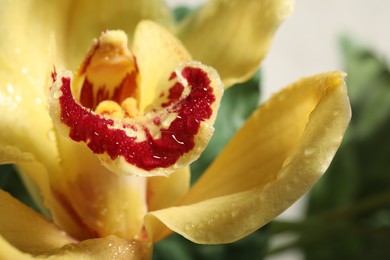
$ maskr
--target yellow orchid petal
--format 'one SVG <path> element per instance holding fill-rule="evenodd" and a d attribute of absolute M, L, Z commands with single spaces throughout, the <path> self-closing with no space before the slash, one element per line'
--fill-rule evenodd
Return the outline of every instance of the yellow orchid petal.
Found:
<path fill-rule="evenodd" d="M 0 235 L 0 259 L 11 259 L 26 260 L 30 260 L 34 259 L 34 257 L 26 253 L 21 252 L 9 243 Z"/>
<path fill-rule="evenodd" d="M 48 251 L 38 255 L 31 255 L 23 252 L 17 249 L 0 236 L 0 259 L 16 259 L 21 260 L 46 259 L 55 259 L 64 260 L 73 259 L 77 260 L 81 259 L 85 260 L 106 259 L 116 259 L 139 260 L 149 260 L 152 256 L 152 248 L 151 243 L 145 241 L 127 240 L 113 236 L 102 238 L 86 240 L 82 242 L 69 244 L 55 250 Z"/>
<path fill-rule="evenodd" d="M 55 223 L 73 237 L 81 239 L 90 236 L 90 232 L 75 212 L 67 197 L 65 196 L 63 191 L 67 189 L 67 184 L 64 180 L 65 173 L 63 168 L 57 163 L 57 168 L 51 167 L 49 168 L 38 162 L 30 162 L 26 163 L 18 163 L 17 167 L 21 174 L 23 179 L 27 179 L 27 187 L 31 193 L 32 197 L 38 206 L 44 206 L 43 213 L 49 209 Z M 28 186 L 32 184 L 36 184 L 31 187 Z M 38 186 L 39 190 L 35 190 Z M 44 199 L 42 204 L 42 198 Z"/>
<path fill-rule="evenodd" d="M 170 86 L 168 80 L 180 63 L 192 60 L 191 56 L 178 40 L 168 31 L 156 23 L 149 21 L 141 21 L 138 25 L 135 31 L 132 49 L 137 61 L 141 77 L 140 84 L 140 108 L 141 112 L 144 112 L 147 106 L 151 105 L 152 101 L 157 98 L 160 93 Z"/>
<path fill-rule="evenodd" d="M 25 78 L 17 72 L 6 69 L 0 71 L 0 164 L 7 163 L 32 162 L 37 160 L 48 165 L 52 164 L 58 157 L 58 152 L 55 143 L 51 138 L 53 127 L 51 119 L 48 114 L 46 99 L 42 89 L 41 93 L 31 88 L 32 84 L 29 78 Z M 0 57 L 0 65 L 3 69 L 3 61 Z"/>
<path fill-rule="evenodd" d="M 61 175 L 61 168 L 59 164 L 60 156 L 58 152 L 52 121 L 48 114 L 46 93 L 48 89 L 50 80 L 50 72 L 54 63 L 62 67 L 62 45 L 63 39 L 61 34 L 52 35 L 53 32 L 64 32 L 66 10 L 70 1 L 50 2 L 42 0 L 29 0 L 25 1 L 13 0 L 6 0 L 1 2 L 0 19 L 0 67 L 0 163 L 17 163 L 19 168 L 37 183 L 41 193 L 45 198 L 45 204 L 49 209 L 58 208 L 53 215 L 61 223 L 67 223 L 67 226 L 74 226 L 74 230 L 82 229 L 76 224 L 68 224 L 73 222 L 72 217 L 64 211 L 52 194 L 49 183 L 48 172 L 54 175 Z M 58 52 L 54 53 L 54 44 L 58 47 Z"/>
<path fill-rule="evenodd" d="M 52 176 L 51 189 L 60 202 L 63 202 L 63 208 L 80 222 L 82 228 L 79 232 L 75 234 L 73 228 L 65 223 L 63 229 L 80 239 L 95 237 L 103 237 L 111 234 L 124 238 L 130 239 L 143 237 L 143 217 L 147 210 L 146 199 L 146 179 L 133 176 L 119 176 L 111 172 L 102 166 L 98 158 L 89 150 L 86 147 L 75 144 L 66 138 L 58 135 L 58 142 L 62 157 L 62 162 L 64 166 L 64 172 L 62 176 Z M 82 157 L 82 163 L 79 161 Z"/>
<path fill-rule="evenodd" d="M 45 88 L 53 61 L 53 48 L 54 42 L 50 35 L 53 30 L 60 30 L 64 25 L 61 13 L 57 10 L 62 8 L 66 9 L 66 2 L 57 3 L 44 1 L 20 1 L 6 0 L 1 2 L 0 21 L 0 68 L 0 163 L 13 163 L 37 160 L 46 164 L 58 157 L 54 142 L 51 138 L 53 125 L 47 112 L 47 108 Z"/>
<path fill-rule="evenodd" d="M 115 259 L 138 260 L 150 260 L 152 257 L 152 246 L 150 242 L 146 241 L 132 240 L 128 240 L 114 236 L 107 236 L 109 237 L 86 240 L 76 244 L 69 244 L 60 249 L 53 252 L 49 252 L 45 254 L 38 257 L 45 257 L 50 256 L 49 258 L 54 260 L 59 259 L 67 260 L 68 259 L 73 259 L 77 260 L 82 259 L 88 260 L 103 259 Z"/>
<path fill-rule="evenodd" d="M 78 66 L 85 52 L 93 39 L 103 31 L 106 30 L 120 29 L 125 31 L 129 37 L 131 41 L 134 30 L 137 25 L 141 20 L 150 19 L 167 26 L 172 26 L 173 22 L 172 14 L 164 2 L 160 0 L 151 0 L 145 1 L 141 0 L 123 1 L 113 3 L 109 1 L 99 0 L 97 1 L 87 0 L 74 1 L 69 14 L 68 42 L 68 65 L 72 68 Z"/>
<path fill-rule="evenodd" d="M 293 6 L 293 0 L 214 0 L 208 2 L 205 6 L 197 11 L 187 19 L 183 21 L 183 24 L 179 27 L 178 36 L 194 58 L 217 69 L 226 87 L 249 79 L 257 69 L 269 49 L 274 33 L 281 22 L 292 12 Z"/>
<path fill-rule="evenodd" d="M 190 185 L 190 170 L 189 166 L 184 168 L 173 173 L 168 177 L 159 176 L 147 178 L 147 197 L 148 211 L 152 211 L 173 206 L 176 202 L 180 199 L 188 192 Z"/>
<path fill-rule="evenodd" d="M 13 198 L 7 193 L 1 190 L 0 191 L 0 209 L 1 213 L 0 224 L 0 235 L 15 247 L 24 252 L 35 254 L 55 249 L 61 247 L 66 244 L 75 242 L 75 241 L 54 225 L 32 210 Z"/>
<path fill-rule="evenodd" d="M 181 202 L 182 207 L 161 210 L 149 213 L 146 219 L 146 227 L 154 240 L 158 240 L 169 233 L 161 229 L 161 222 L 172 230 L 195 242 L 202 243 L 225 243 L 235 241 L 259 228 L 286 209 L 308 190 L 326 170 L 339 146 L 350 119 L 351 113 L 345 85 L 343 81 L 344 73 L 332 72 L 303 79 L 277 94 L 250 117 L 248 121 L 232 140 L 216 160 Z"/>

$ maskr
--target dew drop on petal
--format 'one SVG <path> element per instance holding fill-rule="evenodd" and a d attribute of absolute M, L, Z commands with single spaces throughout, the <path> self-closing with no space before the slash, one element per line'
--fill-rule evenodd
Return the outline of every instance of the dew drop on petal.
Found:
<path fill-rule="evenodd" d="M 56 99 L 60 98 L 62 95 L 62 91 L 58 90 L 53 93 L 53 97 Z"/>
<path fill-rule="evenodd" d="M 56 139 L 54 130 L 49 130 L 47 134 L 47 136 L 49 140 L 54 142 Z"/>
<path fill-rule="evenodd" d="M 28 72 L 28 68 L 24 67 L 21 68 L 21 73 L 23 74 L 27 74 Z"/>
<path fill-rule="evenodd" d="M 194 227 L 194 225 L 192 223 L 188 222 L 187 222 L 184 227 L 185 232 L 186 231 L 189 231 L 193 229 Z"/>
<path fill-rule="evenodd" d="M 42 99 L 41 98 L 37 98 L 36 97 L 35 102 L 37 105 L 41 105 L 42 103 Z"/>
<path fill-rule="evenodd" d="M 308 156 L 312 155 L 315 151 L 315 148 L 311 147 L 309 147 L 304 150 L 304 155 Z"/>

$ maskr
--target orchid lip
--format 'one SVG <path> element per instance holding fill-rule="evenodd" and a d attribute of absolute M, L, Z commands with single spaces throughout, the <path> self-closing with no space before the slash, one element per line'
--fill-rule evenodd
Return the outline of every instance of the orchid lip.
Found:
<path fill-rule="evenodd" d="M 154 104 L 153 108 L 138 118 L 114 118 L 109 115 L 99 114 L 79 104 L 73 97 L 71 89 L 72 79 L 71 73 L 67 72 L 58 75 L 50 91 L 51 115 L 60 131 L 70 137 L 73 141 L 86 143 L 90 150 L 99 156 L 100 160 L 107 168 L 120 174 L 153 175 L 164 175 L 172 171 L 183 167 L 196 159 L 200 155 L 199 147 L 204 147 L 208 142 L 198 136 L 201 135 L 211 136 L 213 128 L 208 121 L 215 118 L 214 114 L 220 94 L 213 89 L 212 82 L 207 72 L 209 68 L 197 62 L 188 62 L 180 65 L 175 72 L 175 80 L 169 81 L 172 85 L 168 90 L 160 95 L 165 97 L 165 102 Z M 185 165 L 181 166 L 184 157 Z"/>

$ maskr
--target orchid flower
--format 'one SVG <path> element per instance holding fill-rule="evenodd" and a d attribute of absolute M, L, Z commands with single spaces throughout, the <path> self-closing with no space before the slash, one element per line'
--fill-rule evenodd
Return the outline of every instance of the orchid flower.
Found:
<path fill-rule="evenodd" d="M 342 72 L 330 72 L 302 79 L 284 89 L 258 108 L 196 183 L 189 187 L 189 164 L 198 158 L 213 133 L 213 125 L 223 90 L 252 76 L 265 56 L 277 27 L 291 13 L 293 3 L 289 0 L 218 0 L 210 1 L 179 24 L 175 24 L 168 8 L 159 0 L 117 2 L 81 0 L 77 1 L 1 0 L 0 5 L 0 163 L 16 165 L 32 196 L 46 216 L 39 215 L 0 189 L 0 259 L 27 259 L 39 257 L 90 259 L 105 258 L 147 259 L 151 257 L 152 245 L 175 231 L 195 243 L 212 244 L 233 242 L 257 230 L 285 210 L 314 185 L 317 180 L 326 170 L 339 146 L 350 118 L 350 108 Z"/>

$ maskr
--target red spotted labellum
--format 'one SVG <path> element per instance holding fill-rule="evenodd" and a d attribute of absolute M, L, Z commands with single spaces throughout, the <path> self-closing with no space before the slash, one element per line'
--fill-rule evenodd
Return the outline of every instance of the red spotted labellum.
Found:
<path fill-rule="evenodd" d="M 147 176 L 166 175 L 187 165 L 197 159 L 207 144 L 214 130 L 213 125 L 223 91 L 223 87 L 218 75 L 213 69 L 194 61 L 184 62 L 178 65 L 176 69 L 166 76 L 165 89 L 157 88 L 160 92 L 155 93 L 154 101 L 144 111 L 140 111 L 139 104 L 140 95 L 139 82 L 145 77 L 152 77 L 156 75 L 140 75 L 137 65 L 137 60 L 128 48 L 126 34 L 121 31 L 105 31 L 90 49 L 74 79 L 71 72 L 53 73 L 54 83 L 51 88 L 49 100 L 50 114 L 59 130 L 76 142 L 85 143 L 93 153 L 97 155 L 105 167 L 118 174 Z"/>

